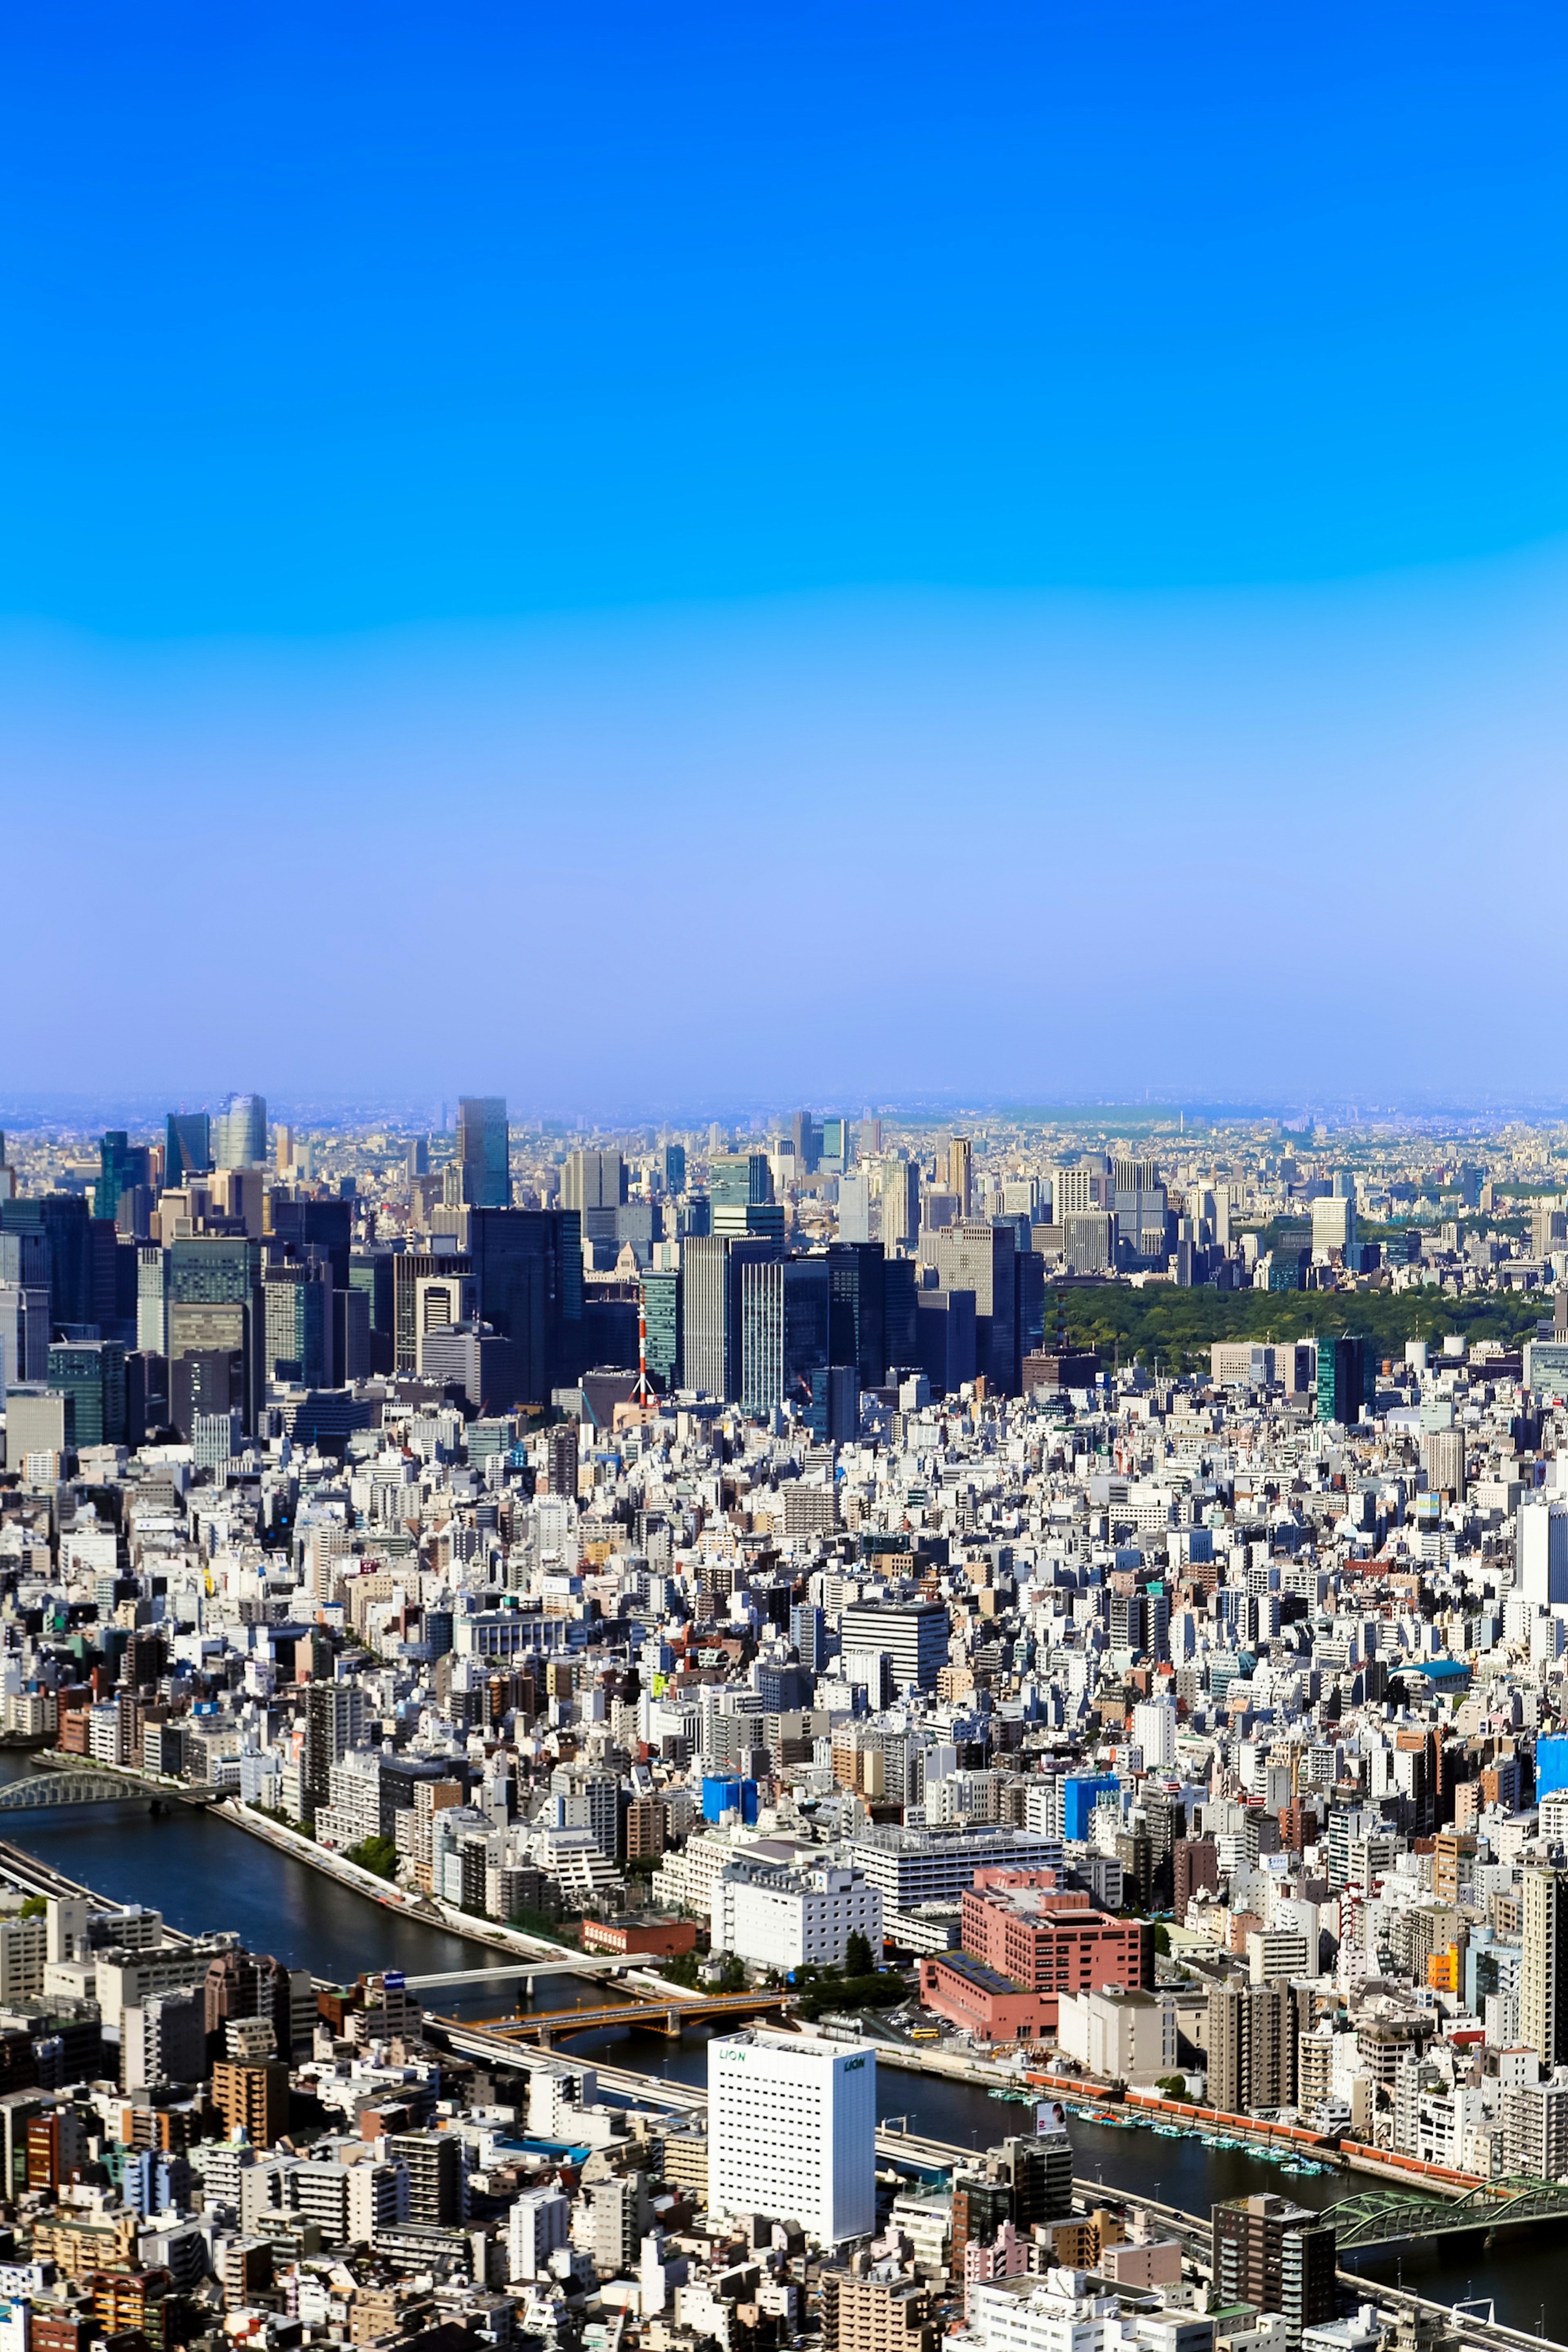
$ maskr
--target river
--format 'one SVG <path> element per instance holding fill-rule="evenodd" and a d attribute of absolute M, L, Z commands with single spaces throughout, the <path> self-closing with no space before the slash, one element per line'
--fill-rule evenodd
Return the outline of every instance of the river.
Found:
<path fill-rule="evenodd" d="M 352 1980 L 361 1970 L 391 1966 L 416 1975 L 499 1962 L 499 1953 L 469 1938 L 390 1913 L 289 1855 L 206 1812 L 181 1806 L 155 1817 L 142 1804 L 4 1817 L 4 1839 L 118 1902 L 153 1905 L 183 1931 L 235 1928 L 247 1946 L 336 1981 Z M 1200 2214 L 1218 2200 L 1267 2189 L 1320 2208 L 1373 2182 L 1333 2168 L 1314 2179 L 1297 2179 L 1240 2151 L 1205 2150 L 1197 2140 L 1163 2140 L 1146 2128 L 1119 2129 L 1072 2121 L 1078 2177 L 1158 2198 Z M 1556 2312 L 1562 2273 L 1552 2231 L 1507 2231 L 1489 2247 L 1479 2233 L 1363 2257 L 1357 2268 L 1447 2303 L 1473 2294 L 1492 2298 L 1499 2320 L 1521 2330 L 1564 2332 Z M 1000 2104 L 974 2086 L 885 2066 L 878 2074 L 879 2115 L 907 2117 L 910 2130 L 979 2151 L 1027 2124 L 1027 2109 Z M 708 2034 L 698 2028 L 677 2044 L 659 2033 L 627 2031 L 555 2039 L 579 2054 L 689 2084 L 706 2082 Z M 540 1980 L 532 2005 L 557 2012 L 602 2003 L 604 1989 L 591 1979 L 557 1978 Z M 476 2019 L 509 2009 L 510 1989 L 470 1987 L 440 1993 L 441 2008 Z M 0 1752 L 0 1784 L 29 1769 L 27 1758 Z"/>

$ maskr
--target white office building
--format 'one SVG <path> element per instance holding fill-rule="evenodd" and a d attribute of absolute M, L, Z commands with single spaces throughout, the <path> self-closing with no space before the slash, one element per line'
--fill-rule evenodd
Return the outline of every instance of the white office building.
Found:
<path fill-rule="evenodd" d="M 1176 1711 L 1173 1703 L 1166 1698 L 1137 1703 L 1133 1709 L 1133 1739 L 1142 1749 L 1145 1769 L 1151 1771 L 1170 1771 L 1175 1761 Z"/>
<path fill-rule="evenodd" d="M 710 1942 L 713 1952 L 731 1952 L 747 1962 L 787 1971 L 805 1965 L 841 1965 L 849 1936 L 859 1932 L 869 1942 L 874 1960 L 881 1957 L 883 1896 L 858 1870 L 827 1864 L 802 1874 L 739 1858 L 728 1865 L 714 1885 L 710 1910 Z"/>
<path fill-rule="evenodd" d="M 875 2156 L 876 2057 L 869 2045 L 818 2042 L 754 2028 L 710 2042 L 709 2057 L 709 2210 L 715 2214 L 758 2214 L 798 2221 L 808 2236 L 826 2247 L 871 2234 L 875 2228 Z"/>

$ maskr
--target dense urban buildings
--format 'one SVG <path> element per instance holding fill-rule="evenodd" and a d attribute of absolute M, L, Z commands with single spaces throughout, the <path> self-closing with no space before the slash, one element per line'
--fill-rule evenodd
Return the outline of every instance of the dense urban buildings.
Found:
<path fill-rule="evenodd" d="M 47 1879 L 0 1852 L 0 2102 L 14 2352 L 158 2352 L 179 2344 L 515 2345 L 751 2352 L 819 2335 L 826 2352 L 1147 2346 L 1167 2352 L 1361 2352 L 1395 2320 L 1338 2321 L 1334 2219 L 1261 2187 L 1181 2222 L 1126 2196 L 1077 2197 L 1070 2134 L 1102 2099 L 1177 2131 L 1284 2151 L 1304 2189 L 1320 2167 L 1376 2165 L 1393 2181 L 1568 2180 L 1568 1150 L 1559 1131 L 1286 1133 L 1272 1123 L 1119 1133 L 974 1118 L 951 1129 L 826 1108 L 735 1129 L 565 1134 L 470 1096 L 429 1128 L 321 1128 L 241 1094 L 88 1136 L 17 1131 L 0 1149 L 0 1706 L 8 1743 L 65 1771 L 213 1805 L 241 1872 L 253 1838 L 512 1952 L 592 1971 L 607 2011 L 710 2032 L 705 2065 L 668 2082 L 516 2026 L 467 2028 L 384 1965 L 343 1986 L 240 1944 L 216 1884 L 202 1935 Z M 989 2145 L 903 2156 L 876 2110 L 916 2105 L 933 2070 L 1022 2103 Z"/>

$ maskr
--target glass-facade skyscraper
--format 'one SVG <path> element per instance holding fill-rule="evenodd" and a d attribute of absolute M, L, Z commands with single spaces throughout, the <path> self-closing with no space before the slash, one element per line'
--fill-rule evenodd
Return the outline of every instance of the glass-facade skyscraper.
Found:
<path fill-rule="evenodd" d="M 462 1169 L 463 1201 L 479 1208 L 506 1208 L 511 1200 L 509 1157 L 509 1129 L 505 1097 L 461 1097 L 458 1104 L 457 1158 Z"/>

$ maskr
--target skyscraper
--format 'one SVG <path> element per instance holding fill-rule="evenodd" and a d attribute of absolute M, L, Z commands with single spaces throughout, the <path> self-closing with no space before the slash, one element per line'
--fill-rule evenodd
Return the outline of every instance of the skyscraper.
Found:
<path fill-rule="evenodd" d="M 682 1298 L 684 1385 L 715 1398 L 732 1402 L 740 1398 L 743 1361 L 741 1300 L 741 1285 L 745 1266 L 782 1257 L 782 1244 L 768 1236 L 712 1234 L 689 1237 L 683 1244 Z"/>
<path fill-rule="evenodd" d="M 51 1344 L 47 1351 L 47 1381 L 49 1387 L 73 1398 L 75 1439 L 78 1447 L 126 1443 L 126 1381 L 124 1348 L 113 1340 Z"/>
<path fill-rule="evenodd" d="M 213 1166 L 210 1121 L 205 1111 L 167 1115 L 165 1156 L 163 1182 L 167 1189 L 182 1188 L 192 1177 L 209 1172 Z"/>
<path fill-rule="evenodd" d="M 880 1387 L 886 1376 L 884 1252 L 880 1243 L 847 1241 L 831 1244 L 827 1252 L 830 1290 L 829 1363 L 855 1368 L 860 1389 Z"/>
<path fill-rule="evenodd" d="M 93 1214 L 100 1219 L 114 1220 L 121 1194 L 132 1188 L 149 1184 L 149 1153 L 147 1146 L 131 1146 L 126 1130 L 106 1131 L 100 1141 L 100 1173 L 94 1189 Z"/>
<path fill-rule="evenodd" d="M 683 1144 L 672 1142 L 665 1144 L 663 1157 L 663 1171 L 666 1190 L 672 1195 L 683 1193 L 686 1188 L 686 1150 Z"/>
<path fill-rule="evenodd" d="M 646 1326 L 647 1371 L 665 1394 L 684 1384 L 682 1363 L 681 1279 L 679 1268 L 647 1268 L 640 1276 Z"/>
<path fill-rule="evenodd" d="M 992 1395 L 1017 1395 L 1021 1386 L 1021 1343 L 1016 1239 L 1012 1226 L 968 1217 L 939 1233 L 936 1243 L 936 1263 L 942 1290 L 972 1290 L 974 1296 L 976 1373 L 984 1376 Z"/>
<path fill-rule="evenodd" d="M 1362 1407 L 1375 1404 L 1376 1355 L 1373 1342 L 1364 1337 L 1348 1336 L 1332 1339 L 1322 1338 L 1318 1341 L 1317 1368 L 1316 1420 L 1352 1427 L 1359 1422 Z"/>
<path fill-rule="evenodd" d="M 479 1284 L 479 1314 L 512 1349 L 508 1404 L 548 1404 L 552 1388 L 574 1386 L 586 1366 L 581 1216 L 575 1210 L 542 1211 L 479 1206 L 469 1213 L 468 1257 Z"/>
<path fill-rule="evenodd" d="M 264 1355 L 265 1321 L 261 1291 L 262 1244 L 242 1237 L 198 1235 L 175 1239 L 168 1252 L 168 1352 L 173 1401 L 178 1361 L 187 1357 L 222 1355 L 228 1363 L 228 1395 L 218 1397 L 218 1411 L 237 1404 L 244 1414 L 246 1430 L 253 1430 L 265 1383 Z"/>
<path fill-rule="evenodd" d="M 267 1111 L 265 1098 L 258 1094 L 235 1093 L 227 1097 L 211 1125 L 211 1148 L 215 1164 L 220 1168 L 247 1168 L 262 1166 L 266 1158 Z"/>
<path fill-rule="evenodd" d="M 970 1218 L 973 1202 L 973 1145 L 969 1137 L 954 1136 L 951 1141 L 948 1153 L 949 1187 L 958 1198 L 960 1218 Z"/>
<path fill-rule="evenodd" d="M 828 1365 L 830 1268 L 821 1257 L 773 1257 L 740 1265 L 740 1289 L 742 1345 L 741 1401 L 746 1412 L 763 1415 L 786 1402 L 804 1407 L 811 1402 L 813 1372 Z"/>
<path fill-rule="evenodd" d="M 507 1112 L 505 1097 L 462 1097 L 458 1100 L 456 1157 L 462 1169 L 463 1201 L 479 1208 L 506 1208 L 511 1202 Z"/>

